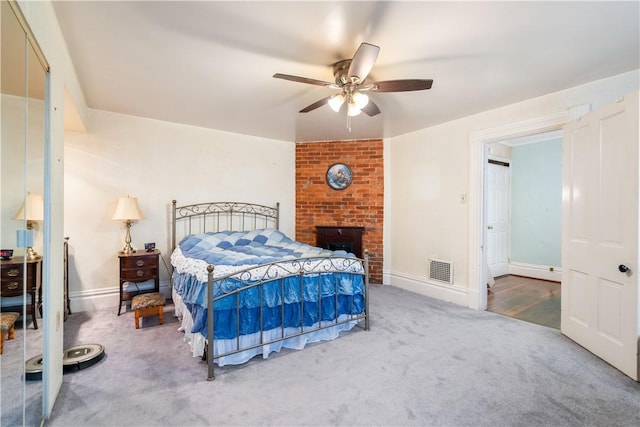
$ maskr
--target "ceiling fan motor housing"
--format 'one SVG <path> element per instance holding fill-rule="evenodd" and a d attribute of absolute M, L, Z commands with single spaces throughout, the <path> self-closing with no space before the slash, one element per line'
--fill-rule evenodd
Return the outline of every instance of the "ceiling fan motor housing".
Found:
<path fill-rule="evenodd" d="M 337 85 L 342 86 L 350 82 L 348 77 L 348 73 L 351 63 L 351 59 L 347 59 L 336 62 L 333 66 L 333 74 Z"/>

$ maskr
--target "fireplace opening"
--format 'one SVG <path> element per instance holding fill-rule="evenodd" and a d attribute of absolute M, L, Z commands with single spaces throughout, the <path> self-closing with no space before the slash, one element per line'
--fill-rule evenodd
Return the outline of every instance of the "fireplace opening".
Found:
<path fill-rule="evenodd" d="M 362 258 L 362 236 L 364 231 L 364 227 L 358 226 L 316 226 L 316 246 L 330 250 L 344 250 L 354 254 L 357 258 Z"/>
<path fill-rule="evenodd" d="M 333 251 L 342 250 L 353 253 L 353 243 L 343 242 L 327 242 L 326 246 L 328 247 L 326 248 Z"/>

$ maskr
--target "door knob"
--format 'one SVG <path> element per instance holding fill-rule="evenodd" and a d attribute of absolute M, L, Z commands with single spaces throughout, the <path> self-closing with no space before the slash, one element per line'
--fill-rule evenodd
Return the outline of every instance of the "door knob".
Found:
<path fill-rule="evenodd" d="M 622 264 L 621 263 L 618 267 L 618 270 L 622 273 L 626 273 L 630 270 L 629 267 L 626 266 Z"/>
<path fill-rule="evenodd" d="M 494 227 L 489 225 L 488 228 L 490 230 L 494 229 L 492 228 Z"/>

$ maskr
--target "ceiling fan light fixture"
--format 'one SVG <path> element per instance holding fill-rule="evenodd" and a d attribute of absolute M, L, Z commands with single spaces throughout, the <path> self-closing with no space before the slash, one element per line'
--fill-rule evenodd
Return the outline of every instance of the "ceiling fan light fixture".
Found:
<path fill-rule="evenodd" d="M 343 94 L 337 94 L 328 99 L 328 103 L 331 109 L 335 112 L 339 112 L 342 105 L 345 101 L 345 98 Z"/>
<path fill-rule="evenodd" d="M 360 110 L 364 108 L 368 103 L 369 101 L 369 97 L 365 94 L 357 91 L 352 95 L 353 102 L 358 109 Z"/>
<path fill-rule="evenodd" d="M 361 109 L 359 108 L 358 107 L 355 102 L 350 102 L 348 105 L 348 110 L 347 112 L 348 116 L 353 117 L 358 115 L 361 113 Z"/>

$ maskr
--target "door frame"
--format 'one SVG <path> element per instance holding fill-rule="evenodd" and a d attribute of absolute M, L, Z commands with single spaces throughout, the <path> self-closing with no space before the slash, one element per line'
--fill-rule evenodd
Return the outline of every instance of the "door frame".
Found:
<path fill-rule="evenodd" d="M 591 104 L 585 104 L 539 117 L 471 132 L 469 140 L 470 148 L 469 219 L 468 271 L 469 269 L 468 299 L 467 304 L 471 309 L 486 310 L 487 304 L 486 279 L 486 231 L 484 226 L 486 215 L 486 199 L 485 195 L 486 175 L 486 166 L 489 156 L 489 144 L 503 140 L 533 135 L 539 133 L 560 130 L 567 123 L 577 120 L 591 111 Z"/>

